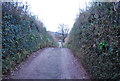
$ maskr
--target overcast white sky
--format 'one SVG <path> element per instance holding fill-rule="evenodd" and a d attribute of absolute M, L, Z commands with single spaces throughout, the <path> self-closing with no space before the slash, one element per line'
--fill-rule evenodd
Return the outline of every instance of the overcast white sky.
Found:
<path fill-rule="evenodd" d="M 60 23 L 61 24 L 65 24 L 69 26 L 71 28 L 73 25 L 75 21 L 77 15 L 79 11 L 79 8 L 83 9 L 85 6 L 85 2 L 89 0 L 25 0 L 29 2 L 27 3 L 31 5 L 31 10 L 34 14 L 38 16 L 39 18 L 44 24 L 47 29 L 47 30 L 56 32 L 57 31 L 59 30 L 57 29 Z"/>

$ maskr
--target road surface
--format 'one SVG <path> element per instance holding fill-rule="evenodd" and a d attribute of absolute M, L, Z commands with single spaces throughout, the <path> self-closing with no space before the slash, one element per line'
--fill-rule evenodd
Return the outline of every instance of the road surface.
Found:
<path fill-rule="evenodd" d="M 31 55 L 25 62 L 19 65 L 20 68 L 17 70 L 13 71 L 11 78 L 16 79 L 89 79 L 89 78 L 85 70 L 82 65 L 83 64 L 78 63 L 77 61 L 71 52 L 68 48 L 47 48 L 41 51 L 40 50 Z"/>

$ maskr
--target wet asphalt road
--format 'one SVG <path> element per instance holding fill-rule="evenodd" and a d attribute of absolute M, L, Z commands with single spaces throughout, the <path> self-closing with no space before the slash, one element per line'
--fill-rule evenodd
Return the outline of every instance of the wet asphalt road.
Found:
<path fill-rule="evenodd" d="M 80 62 L 79 64 L 78 62 L 73 55 L 71 51 L 67 48 L 48 48 L 44 49 L 45 50 L 35 52 L 32 56 L 34 56 L 36 54 L 38 55 L 34 57 L 34 60 L 33 57 L 29 57 L 29 60 L 24 63 L 24 65 L 20 65 L 19 67 L 22 67 L 20 69 L 13 72 L 11 78 L 16 79 L 89 79 L 88 75 Z"/>

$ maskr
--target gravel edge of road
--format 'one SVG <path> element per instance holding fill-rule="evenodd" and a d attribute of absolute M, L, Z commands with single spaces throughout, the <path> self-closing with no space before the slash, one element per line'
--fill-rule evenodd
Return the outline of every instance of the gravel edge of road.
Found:
<path fill-rule="evenodd" d="M 80 61 L 69 48 L 65 48 L 68 50 L 67 52 L 72 55 L 71 56 L 73 59 L 73 65 L 75 65 L 77 69 L 78 70 L 82 69 L 82 71 L 85 75 L 86 76 L 82 79 L 87 79 L 85 78 L 90 79 L 91 79 L 88 72 L 86 70 L 83 65 Z M 81 74 L 81 73 L 80 72 L 80 74 Z"/>
<path fill-rule="evenodd" d="M 75 55 L 73 51 L 71 50 L 70 50 L 72 54 L 73 52 L 73 55 L 78 64 L 81 64 L 82 64 L 83 69 L 84 68 L 87 74 L 87 77 L 90 79 L 92 79 L 92 77 L 88 71 L 87 71 L 85 66 L 83 65 L 81 61 L 81 59 L 76 56 Z M 76 64 L 76 63 L 75 62 L 75 64 Z M 79 66 L 80 66 L 81 65 L 79 65 Z"/>

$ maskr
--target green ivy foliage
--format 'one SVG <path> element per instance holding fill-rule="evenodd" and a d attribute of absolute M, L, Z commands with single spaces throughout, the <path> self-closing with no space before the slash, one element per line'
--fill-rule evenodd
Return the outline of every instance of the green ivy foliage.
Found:
<path fill-rule="evenodd" d="M 103 79 L 118 79 L 120 76 L 120 47 L 119 43 L 120 33 L 120 2 L 93 2 L 90 7 L 86 10 L 85 11 L 81 11 L 74 24 L 69 36 L 69 40 L 67 44 L 65 45 L 74 51 L 76 56 L 81 60 L 83 64 L 86 68 L 89 73 L 90 73 L 92 78 Z"/>
<path fill-rule="evenodd" d="M 2 70 L 3 74 L 6 73 L 10 73 L 10 70 L 11 72 L 13 68 L 27 57 L 33 52 L 45 47 L 52 46 L 56 46 L 56 44 L 52 38 L 47 32 L 46 29 L 42 23 L 43 22 L 38 21 L 35 17 L 30 14 L 28 14 L 28 6 L 27 4 L 23 4 L 19 2 L 2 2 L 2 48 Z"/>

